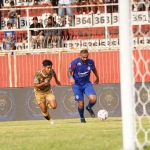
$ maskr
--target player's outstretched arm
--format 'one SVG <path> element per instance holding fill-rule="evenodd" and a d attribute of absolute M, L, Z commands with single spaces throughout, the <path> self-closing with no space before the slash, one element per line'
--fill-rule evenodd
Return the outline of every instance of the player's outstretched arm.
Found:
<path fill-rule="evenodd" d="M 71 85 L 75 84 L 75 81 L 72 75 L 73 75 L 73 71 L 69 68 L 67 74 L 67 75 L 70 79 L 70 81 Z"/>
<path fill-rule="evenodd" d="M 53 76 L 57 85 L 61 85 L 61 84 L 58 80 L 55 72 L 53 75 Z"/>
<path fill-rule="evenodd" d="M 99 76 L 97 72 L 97 69 L 95 68 L 92 70 L 95 76 L 96 76 L 96 80 L 95 80 L 94 84 L 98 84 L 99 82 Z"/>

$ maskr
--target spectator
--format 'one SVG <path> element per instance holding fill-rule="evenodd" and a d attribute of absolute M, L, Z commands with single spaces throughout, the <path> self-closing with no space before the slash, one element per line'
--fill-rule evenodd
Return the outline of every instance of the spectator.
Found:
<path fill-rule="evenodd" d="M 89 8 L 87 8 L 88 14 L 93 14 L 94 12 L 94 7 L 91 7 L 89 12 L 89 9 L 88 11 Z M 94 5 L 94 0 L 90 0 L 86 1 L 86 4 L 88 5 L 91 4 L 89 5 Z M 97 8 L 97 14 L 100 14 L 101 12 L 101 7 L 99 5 Z M 103 0 L 96 0 L 97 5 L 104 3 L 103 2 Z"/>
<path fill-rule="evenodd" d="M 132 11 L 137 12 L 138 10 L 137 0 L 133 0 Z"/>
<path fill-rule="evenodd" d="M 44 34 L 43 30 L 33 29 L 35 30 L 30 30 L 30 38 L 31 42 L 30 43 L 30 47 L 34 45 L 36 45 L 37 48 L 37 45 L 40 45 L 41 48 L 43 48 L 43 44 Z M 38 18 L 37 17 L 33 17 L 33 24 L 30 25 L 30 28 L 43 28 L 43 24 L 39 23 L 38 22 Z"/>
<path fill-rule="evenodd" d="M 138 11 L 144 11 L 144 6 L 145 8 L 144 4 L 144 0 L 138 0 Z"/>
<path fill-rule="evenodd" d="M 32 5 L 36 6 L 34 5 L 39 5 L 39 1 L 38 0 L 34 0 L 34 4 Z"/>
<path fill-rule="evenodd" d="M 146 2 L 143 0 L 133 0 L 132 10 L 135 12 L 140 11 L 144 11 L 146 7 L 145 7 L 144 3 Z"/>
<path fill-rule="evenodd" d="M 65 14 L 64 12 L 64 8 L 61 8 L 59 7 L 66 6 L 67 15 L 68 15 L 69 26 L 72 26 L 72 17 L 73 13 L 72 12 L 72 8 L 67 6 L 71 6 L 71 1 L 69 0 L 59 0 L 59 5 L 58 3 L 59 8 L 58 12 L 58 16 L 61 16 L 61 21 L 60 26 L 64 26 L 65 24 L 64 18 Z"/>
<path fill-rule="evenodd" d="M 113 13 L 113 6 L 112 5 L 108 5 L 107 8 L 107 13 Z M 113 2 L 113 0 L 105 0 L 105 3 L 108 4 L 112 4 Z"/>
<path fill-rule="evenodd" d="M 61 41 L 62 29 L 56 29 L 56 27 L 57 27 L 60 25 L 55 22 L 53 17 L 51 15 L 49 18 L 48 16 L 48 21 L 46 26 L 44 27 L 49 28 L 50 26 L 50 28 L 54 27 L 55 29 L 51 29 L 47 30 L 44 31 L 45 37 L 45 43 L 46 47 L 49 47 L 49 44 L 52 43 L 53 43 L 53 47 L 55 44 L 57 47 L 61 47 Z"/>
<path fill-rule="evenodd" d="M 80 8 L 77 8 L 79 14 L 83 14 L 83 7 L 78 7 Z M 78 5 L 81 6 L 82 6 L 82 0 L 78 0 Z"/>
<path fill-rule="evenodd" d="M 58 6 L 58 0 L 52 0 L 52 6 L 55 6 L 53 7 Z M 58 14 L 58 8 L 54 8 L 53 11 L 54 9 L 54 14 Z"/>
<path fill-rule="evenodd" d="M 14 5 L 14 1 L 11 1 L 10 4 L 8 15 L 8 17 L 9 21 L 7 22 L 11 23 L 13 28 L 16 28 L 17 26 L 18 15 L 16 9 Z"/>
<path fill-rule="evenodd" d="M 149 11 L 150 5 L 149 1 L 150 2 L 149 0 L 145 0 L 145 5 L 144 3 L 145 7 L 145 11 Z M 149 16 L 149 18 L 150 18 L 150 17 Z"/>
<path fill-rule="evenodd" d="M 42 5 L 50 6 L 49 5 L 51 6 L 51 0 L 43 0 L 42 3 Z"/>
<path fill-rule="evenodd" d="M 113 12 L 118 12 L 118 5 L 113 5 Z M 113 0 L 113 3 L 118 3 L 118 0 Z"/>
<path fill-rule="evenodd" d="M 11 31 L 12 27 L 12 24 L 8 22 L 7 25 L 7 27 L 8 31 L 4 31 L 3 46 L 4 49 L 7 50 L 15 50 L 16 48 L 15 43 L 16 45 L 16 36 L 14 31 Z"/>

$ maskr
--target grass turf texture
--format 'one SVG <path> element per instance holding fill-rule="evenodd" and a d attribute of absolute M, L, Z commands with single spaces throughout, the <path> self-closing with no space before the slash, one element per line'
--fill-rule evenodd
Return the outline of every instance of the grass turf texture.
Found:
<path fill-rule="evenodd" d="M 96 118 L 86 118 L 87 123 L 80 123 L 79 119 L 70 119 L 56 120 L 54 125 L 49 124 L 49 122 L 45 120 L 39 121 L 20 121 L 4 122 L 0 122 L 0 150 L 122 150 L 122 125 L 121 118 L 117 118 L 109 117 L 107 121 L 102 121 Z M 150 149 L 147 146 L 146 150 Z"/>

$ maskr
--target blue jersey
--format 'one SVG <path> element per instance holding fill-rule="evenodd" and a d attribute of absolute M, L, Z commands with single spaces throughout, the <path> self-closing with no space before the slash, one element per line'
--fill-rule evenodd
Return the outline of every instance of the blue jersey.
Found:
<path fill-rule="evenodd" d="M 88 59 L 86 63 L 83 63 L 81 59 L 79 58 L 76 59 L 71 62 L 70 68 L 74 73 L 73 72 L 73 77 L 75 81 L 75 84 L 80 85 L 85 85 L 85 84 L 90 82 L 90 75 L 91 69 L 92 71 L 95 67 L 94 61 L 92 59 Z"/>
<path fill-rule="evenodd" d="M 8 37 L 12 37 L 16 34 L 15 33 L 14 31 L 8 31 L 10 30 L 4 32 L 4 36 Z"/>

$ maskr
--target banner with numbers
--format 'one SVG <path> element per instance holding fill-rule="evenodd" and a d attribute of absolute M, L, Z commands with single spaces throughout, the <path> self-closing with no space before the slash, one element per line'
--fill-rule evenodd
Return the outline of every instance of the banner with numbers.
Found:
<path fill-rule="evenodd" d="M 93 22 L 92 15 L 88 15 L 84 14 L 85 15 L 75 15 L 75 26 L 78 27 L 84 27 L 82 26 L 87 27 L 94 25 L 93 24 Z"/>
<path fill-rule="evenodd" d="M 117 13 L 107 13 L 109 14 L 104 15 L 106 14 L 97 15 L 97 14 L 90 15 L 86 14 L 82 15 L 75 15 L 75 27 L 79 28 L 82 27 L 98 27 L 115 26 L 119 26 L 119 14 Z M 148 11 L 141 11 L 139 12 L 132 12 L 132 21 L 133 25 L 146 24 L 150 24 L 150 23 L 148 15 Z M 27 27 L 27 20 L 29 23 L 29 27 L 31 23 L 32 25 L 32 18 L 34 17 L 28 17 L 30 18 L 24 17 L 20 17 L 19 19 L 20 29 L 26 29 Z M 42 16 L 37 16 L 39 20 L 43 25 L 44 27 L 46 26 L 48 17 L 52 14 L 48 13 L 43 13 Z M 8 19 L 2 17 L 1 20 L 1 29 L 5 29 L 7 24 Z M 60 23 L 60 16 L 55 16 L 55 19 L 58 24 Z M 68 16 L 65 16 L 65 23 L 68 24 Z"/>
<path fill-rule="evenodd" d="M 107 39 L 109 40 L 103 39 L 96 39 L 82 40 L 84 39 L 80 40 L 82 39 L 76 40 L 68 40 L 67 42 L 67 40 L 63 42 L 64 46 L 64 47 L 69 48 L 73 48 L 88 47 L 92 47 L 107 46 L 118 46 L 119 44 L 119 40 L 118 38 L 114 38 L 112 39 Z"/>
<path fill-rule="evenodd" d="M 34 0 L 23 0 L 25 1 L 19 0 L 3 0 L 4 7 L 9 7 L 10 6 L 10 2 L 13 1 L 14 1 L 16 7 L 17 6 L 33 6 L 34 2 Z M 42 4 L 43 4 L 45 0 L 38 0 L 39 2 L 37 3 Z"/>
<path fill-rule="evenodd" d="M 132 12 L 132 21 L 133 25 L 143 24 L 147 24 L 150 23 L 149 20 L 148 13 L 150 12 L 146 11 L 141 11 L 139 12 Z"/>

